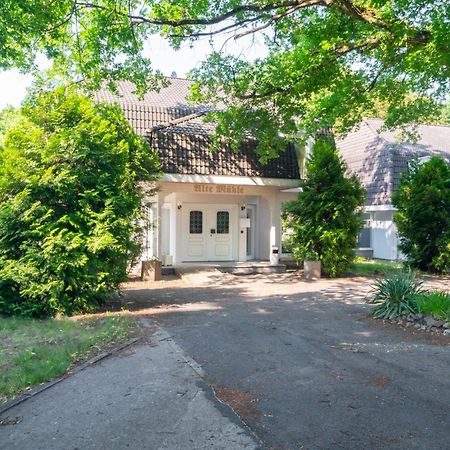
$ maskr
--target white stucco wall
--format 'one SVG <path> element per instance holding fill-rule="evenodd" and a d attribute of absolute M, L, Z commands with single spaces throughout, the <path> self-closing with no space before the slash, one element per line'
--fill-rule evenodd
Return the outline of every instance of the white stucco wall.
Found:
<path fill-rule="evenodd" d="M 372 240 L 373 256 L 374 258 L 390 260 L 396 260 L 398 256 L 397 246 L 398 242 L 397 230 L 393 220 L 393 210 L 387 211 L 377 211 L 373 212 L 372 229 Z"/>
<path fill-rule="evenodd" d="M 256 212 L 255 259 L 262 260 L 269 260 L 271 246 L 276 245 L 281 249 L 280 239 L 281 235 L 281 206 L 283 202 L 296 198 L 297 194 L 280 192 L 287 186 L 277 186 L 273 180 L 266 185 L 259 180 L 257 185 L 238 184 L 243 188 L 239 193 L 217 192 L 216 185 L 232 185 L 237 183 L 232 177 L 227 178 L 218 183 L 208 183 L 204 181 L 199 184 L 203 186 L 212 186 L 211 192 L 198 192 L 199 183 L 163 181 L 159 183 L 159 191 L 154 200 L 159 206 L 159 221 L 159 229 L 154 231 L 159 235 L 159 249 L 155 249 L 154 254 L 163 260 L 165 256 L 169 251 L 175 265 L 184 261 L 184 249 L 183 236 L 187 235 L 183 227 L 183 208 L 193 204 L 200 205 L 234 205 L 237 212 L 234 233 L 235 246 L 233 250 L 233 260 L 244 260 L 246 239 L 242 239 L 245 231 L 239 227 L 239 218 L 245 217 L 244 205 L 256 205 Z M 292 185 L 296 181 L 288 180 Z M 228 184 L 223 183 L 228 180 Z"/>

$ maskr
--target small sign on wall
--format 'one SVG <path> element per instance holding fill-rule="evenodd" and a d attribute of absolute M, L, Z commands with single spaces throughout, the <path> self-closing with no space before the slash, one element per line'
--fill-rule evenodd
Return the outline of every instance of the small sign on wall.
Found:
<path fill-rule="evenodd" d="M 199 193 L 213 193 L 236 194 L 244 194 L 244 187 L 239 185 L 222 185 L 200 184 L 194 184 L 194 192 Z"/>
<path fill-rule="evenodd" d="M 249 218 L 240 218 L 240 227 L 243 228 L 250 228 L 251 226 L 251 219 Z"/>

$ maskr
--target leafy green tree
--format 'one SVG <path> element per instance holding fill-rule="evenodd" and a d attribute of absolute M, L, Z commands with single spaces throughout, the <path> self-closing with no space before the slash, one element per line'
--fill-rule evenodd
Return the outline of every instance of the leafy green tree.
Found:
<path fill-rule="evenodd" d="M 441 110 L 440 123 L 448 125 L 450 125 L 450 101 L 448 101 L 442 106 Z"/>
<path fill-rule="evenodd" d="M 29 99 L 16 115 L 8 114 L 0 144 L 0 313 L 42 317 L 60 313 L 71 314 L 91 308 L 113 292 L 126 277 L 127 265 L 139 254 L 139 221 L 143 191 L 142 182 L 153 181 L 158 173 L 158 161 L 145 142 L 133 132 L 118 107 L 101 104 L 95 105 L 84 96 L 69 90 L 60 88 Z"/>
<path fill-rule="evenodd" d="M 412 163 L 410 169 L 402 176 L 399 188 L 393 195 L 393 204 L 398 210 L 394 217 L 398 230 L 400 241 L 399 248 L 406 256 L 410 265 L 421 270 L 446 273 L 450 272 L 450 166 L 442 157 L 434 156 L 427 162 L 421 165 L 417 161 Z"/>
<path fill-rule="evenodd" d="M 32 70 L 37 54 L 43 53 L 54 62 L 54 72 L 96 85 L 106 80 L 131 79 L 140 91 L 153 87 L 158 80 L 158 73 L 152 71 L 150 60 L 143 56 L 144 43 L 156 32 L 168 37 L 175 48 L 185 41 L 218 36 L 239 39 L 258 34 L 267 46 L 267 55 L 256 60 L 251 57 L 252 47 L 237 58 L 223 51 L 213 53 L 193 76 L 199 81 L 194 93 L 194 99 L 226 105 L 226 109 L 215 115 L 219 120 L 218 132 L 234 145 L 248 132 L 259 137 L 259 151 L 264 160 L 286 147 L 278 135 L 289 136 L 301 129 L 307 136 L 324 126 L 331 126 L 337 131 L 347 130 L 379 105 L 386 105 L 385 124 L 390 127 L 427 120 L 439 114 L 439 104 L 449 91 L 450 67 L 450 47 L 448 23 L 450 4 L 447 0 L 225 0 L 89 0 L 85 1 L 7 0 L 2 5 L 0 27 L 0 68 L 18 67 L 22 70 Z"/>
<path fill-rule="evenodd" d="M 315 144 L 306 165 L 306 178 L 300 182 L 301 191 L 297 200 L 287 204 L 284 212 L 286 220 L 286 226 L 291 229 L 290 242 L 295 257 L 299 262 L 308 259 L 319 259 L 322 264 L 322 272 L 326 275 L 333 277 L 346 272 L 351 266 L 355 258 L 353 250 L 356 246 L 357 235 L 362 226 L 361 214 L 358 212 L 364 204 L 365 191 L 356 175 L 346 176 L 346 167 L 332 141 L 321 138 Z"/>

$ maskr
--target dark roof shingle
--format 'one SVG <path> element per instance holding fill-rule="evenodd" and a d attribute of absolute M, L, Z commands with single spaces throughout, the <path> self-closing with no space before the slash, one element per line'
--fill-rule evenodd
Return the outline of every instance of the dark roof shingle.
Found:
<path fill-rule="evenodd" d="M 157 92 L 149 92 L 140 100 L 133 92 L 133 85 L 128 82 L 121 82 L 118 86 L 119 95 L 114 94 L 104 88 L 95 94 L 95 100 L 119 104 L 126 118 L 136 133 L 148 139 L 152 148 L 159 153 L 163 172 L 171 174 L 185 174 L 242 176 L 272 178 L 299 179 L 299 170 L 295 147 L 289 144 L 286 149 L 278 158 L 270 160 L 267 164 L 261 164 L 255 151 L 256 141 L 249 139 L 243 143 L 239 152 L 233 152 L 229 146 L 223 145 L 215 151 L 211 152 L 212 144 L 210 137 L 214 130 L 214 125 L 203 120 L 202 115 L 212 109 L 205 105 L 191 105 L 188 100 L 190 81 L 176 78 L 169 79 L 170 85 Z"/>
<path fill-rule="evenodd" d="M 382 131 L 383 121 L 376 119 L 366 119 L 352 132 L 343 139 L 337 141 L 337 146 L 348 167 L 349 171 L 358 175 L 367 192 L 366 205 L 384 205 L 391 204 L 392 193 L 399 187 L 401 175 L 406 169 L 409 161 L 415 157 L 438 155 L 442 156 L 450 162 L 450 127 L 442 126 L 421 125 L 417 127 L 419 138 L 417 142 L 407 142 L 399 140 L 400 131 Z"/>

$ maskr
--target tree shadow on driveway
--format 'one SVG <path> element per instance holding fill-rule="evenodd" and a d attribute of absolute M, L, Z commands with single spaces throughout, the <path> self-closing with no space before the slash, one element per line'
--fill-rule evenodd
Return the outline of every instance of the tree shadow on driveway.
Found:
<path fill-rule="evenodd" d="M 380 448 L 401 449 L 448 448 L 448 433 L 450 393 L 450 338 L 427 335 L 369 319 L 370 308 L 363 301 L 370 289 L 370 279 L 343 279 L 309 282 L 269 276 L 232 278 L 228 275 L 221 278 L 213 285 L 190 286 L 180 280 L 166 283 L 125 285 L 122 303 L 128 310 L 124 314 L 148 315 L 164 328 L 179 345 L 202 366 L 209 385 L 221 387 L 216 392 L 225 392 L 223 401 L 231 403 L 230 392 L 250 403 L 252 414 L 245 416 L 245 407 L 240 413 L 242 418 L 269 448 L 289 449 Z"/>

